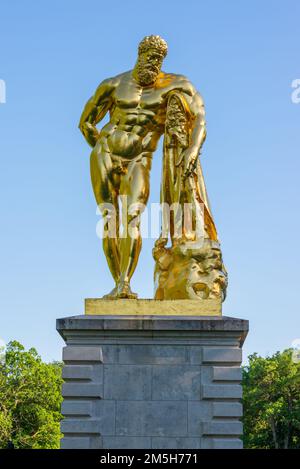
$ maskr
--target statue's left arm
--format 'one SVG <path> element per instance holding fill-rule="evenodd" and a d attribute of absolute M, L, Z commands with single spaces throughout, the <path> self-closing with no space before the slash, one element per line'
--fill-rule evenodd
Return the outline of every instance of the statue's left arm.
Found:
<path fill-rule="evenodd" d="M 191 115 L 190 144 L 188 148 L 184 152 L 183 156 L 184 160 L 185 176 L 187 176 L 193 172 L 195 168 L 195 162 L 196 162 L 202 146 L 206 137 L 206 131 L 205 112 L 203 100 L 201 96 L 194 87 L 187 79 L 183 78 L 182 81 L 182 86 L 181 90 L 186 101 Z"/>

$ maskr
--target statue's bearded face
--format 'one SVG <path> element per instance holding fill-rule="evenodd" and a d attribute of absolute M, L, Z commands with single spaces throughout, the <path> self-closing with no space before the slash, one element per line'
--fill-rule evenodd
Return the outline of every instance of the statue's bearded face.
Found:
<path fill-rule="evenodd" d="M 137 63 L 136 68 L 139 82 L 143 85 L 149 85 L 154 83 L 161 70 L 162 63 L 163 61 L 163 57 L 157 50 L 153 48 L 139 54 Z"/>

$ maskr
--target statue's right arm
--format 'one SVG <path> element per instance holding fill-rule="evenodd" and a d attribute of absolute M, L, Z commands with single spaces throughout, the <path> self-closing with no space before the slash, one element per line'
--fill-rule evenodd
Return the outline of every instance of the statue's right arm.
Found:
<path fill-rule="evenodd" d="M 107 79 L 102 82 L 98 87 L 95 93 L 89 100 L 86 104 L 82 113 L 79 124 L 79 127 L 87 142 L 93 147 L 94 147 L 99 137 L 99 132 L 95 126 L 103 119 L 105 115 L 112 105 L 112 93 L 115 88 L 115 83 L 113 79 Z"/>

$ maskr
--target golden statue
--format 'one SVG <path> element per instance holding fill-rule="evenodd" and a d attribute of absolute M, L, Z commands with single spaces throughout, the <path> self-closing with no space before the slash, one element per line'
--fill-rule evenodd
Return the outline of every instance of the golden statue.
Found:
<path fill-rule="evenodd" d="M 149 179 L 153 152 L 156 150 L 159 139 L 164 134 L 164 151 L 161 199 L 163 204 L 176 204 L 180 209 L 187 201 L 192 207 L 190 228 L 182 232 L 181 236 L 174 236 L 179 213 L 171 215 L 170 222 L 164 229 L 154 248 L 155 267 L 156 299 L 194 298 L 201 299 L 225 296 L 227 278 L 207 197 L 198 155 L 206 136 L 203 99 L 185 76 L 161 72 L 162 63 L 167 53 L 167 43 L 160 36 L 147 36 L 139 44 L 137 61 L 134 69 L 103 81 L 84 108 L 79 125 L 86 140 L 93 148 L 91 155 L 91 178 L 96 201 L 102 212 L 105 222 L 104 228 L 106 232 L 112 229 L 113 211 L 117 214 L 113 228 L 114 236 L 103 236 L 103 248 L 110 270 L 115 282 L 115 288 L 103 298 L 109 299 L 124 298 L 138 298 L 130 289 L 130 280 L 136 267 L 141 248 L 140 215 L 149 198 Z M 126 223 L 125 229 L 126 236 L 119 236 L 119 201 L 126 195 L 126 203 L 129 208 L 121 223 Z M 201 236 L 192 229 L 202 213 L 204 222 Z M 104 117 L 109 111 L 109 121 L 99 132 L 96 126 Z M 166 247 L 169 233 L 173 246 Z"/>

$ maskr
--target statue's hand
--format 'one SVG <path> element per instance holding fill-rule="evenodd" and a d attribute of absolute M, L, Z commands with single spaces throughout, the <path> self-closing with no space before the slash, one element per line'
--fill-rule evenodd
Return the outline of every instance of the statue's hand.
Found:
<path fill-rule="evenodd" d="M 80 128 L 86 140 L 90 146 L 95 147 L 96 144 L 99 138 L 100 134 L 95 126 L 88 122 L 86 122 L 82 124 Z"/>
<path fill-rule="evenodd" d="M 189 176 L 195 172 L 197 159 L 198 157 L 198 149 L 193 147 L 190 147 L 185 150 L 183 155 L 184 169 L 183 177 L 185 178 Z"/>

